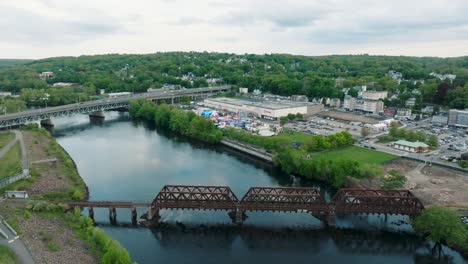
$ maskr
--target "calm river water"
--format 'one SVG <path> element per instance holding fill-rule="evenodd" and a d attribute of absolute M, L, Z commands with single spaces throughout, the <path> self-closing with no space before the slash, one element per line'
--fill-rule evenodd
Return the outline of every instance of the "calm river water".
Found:
<path fill-rule="evenodd" d="M 328 263 L 438 263 L 438 258 L 431 255 L 431 244 L 404 232 L 410 230 L 406 217 L 393 217 L 361 216 L 341 217 L 337 219 L 338 229 L 326 230 L 318 220 L 307 214 L 269 213 L 248 213 L 248 218 L 241 228 L 232 225 L 226 212 L 174 211 L 161 212 L 163 224 L 156 230 L 130 226 L 130 210 L 117 210 L 118 226 L 110 226 L 106 210 L 95 210 L 96 223 L 127 249 L 133 259 L 140 263 Z M 77 164 L 79 172 L 88 186 L 91 200 L 118 200 L 151 201 L 164 184 L 229 185 L 239 198 L 252 186 L 317 186 L 328 198 L 334 191 L 316 183 L 291 177 L 266 165 L 221 147 L 212 147 L 155 131 L 143 124 L 132 121 L 126 113 L 108 112 L 104 124 L 91 126 L 87 115 L 55 120 L 56 127 L 54 133 L 60 143 L 70 154 Z M 444 247 L 445 254 L 440 263 L 466 263 L 458 253 Z"/>

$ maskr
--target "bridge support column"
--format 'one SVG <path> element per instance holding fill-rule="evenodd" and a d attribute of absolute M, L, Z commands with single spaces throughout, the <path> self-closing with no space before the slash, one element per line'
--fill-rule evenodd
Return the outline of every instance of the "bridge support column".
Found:
<path fill-rule="evenodd" d="M 131 220 L 133 225 L 137 225 L 137 213 L 136 208 L 131 208 Z"/>
<path fill-rule="evenodd" d="M 88 210 L 88 214 L 89 218 L 90 218 L 94 221 L 92 222 L 96 221 L 94 219 L 94 212 L 93 207 L 89 207 Z"/>
<path fill-rule="evenodd" d="M 44 119 L 46 120 L 41 120 L 40 123 L 41 127 L 42 127 L 48 130 L 53 129 L 54 125 L 51 120 L 52 119 Z"/>
<path fill-rule="evenodd" d="M 151 205 L 148 209 L 148 211 L 146 214 L 146 225 L 150 227 L 155 226 L 157 226 L 159 223 L 160 218 L 159 209 L 156 208 L 152 206 Z"/>
<path fill-rule="evenodd" d="M 96 111 L 89 114 L 90 122 L 93 124 L 102 124 L 105 118 L 104 113 L 101 109 L 100 111 Z"/>
<path fill-rule="evenodd" d="M 332 214 L 331 212 L 326 215 L 326 222 L 327 226 L 332 227 L 336 227 L 336 214 L 333 212 Z"/>
<path fill-rule="evenodd" d="M 116 208 L 112 207 L 110 208 L 109 209 L 109 217 L 110 223 L 114 225 L 117 224 L 117 219 Z"/>
<path fill-rule="evenodd" d="M 234 211 L 232 211 L 228 213 L 229 217 L 231 218 L 232 222 L 238 225 L 242 225 L 243 222 L 246 218 L 245 212 L 243 211 L 238 208 Z"/>

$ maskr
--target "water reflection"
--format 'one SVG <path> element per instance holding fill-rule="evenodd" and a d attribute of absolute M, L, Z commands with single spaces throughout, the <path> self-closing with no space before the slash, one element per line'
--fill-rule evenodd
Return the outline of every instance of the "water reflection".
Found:
<path fill-rule="evenodd" d="M 95 210 L 95 217 L 100 226 L 111 236 L 121 242 L 138 263 L 335 263 L 426 263 L 423 261 L 439 261 L 431 253 L 431 244 L 413 236 L 395 233 L 412 229 L 405 223 L 408 219 L 401 216 L 389 216 L 387 220 L 383 216 L 365 215 L 338 217 L 337 224 L 346 230 L 324 230 L 320 221 L 308 214 L 270 213 L 247 212 L 249 217 L 243 227 L 239 228 L 231 224 L 226 212 L 174 211 L 162 211 L 163 225 L 155 230 L 130 227 L 129 210 L 118 210 L 119 227 L 108 226 L 107 210 Z M 226 148 L 195 142 L 159 131 L 143 123 L 130 121 L 127 114 L 107 112 L 103 125 L 91 125 L 87 115 L 53 120 L 56 125 L 54 132 L 59 142 L 70 154 L 77 164 L 79 172 L 89 187 L 91 200 L 120 200 L 151 201 L 164 184 L 190 184 L 229 185 L 239 198 L 252 186 L 314 186 L 320 188 L 323 195 L 329 198 L 335 191 L 324 185 L 285 174 L 276 168 Z M 444 248 L 444 253 L 452 257 L 448 263 L 465 263 L 457 252 Z"/>

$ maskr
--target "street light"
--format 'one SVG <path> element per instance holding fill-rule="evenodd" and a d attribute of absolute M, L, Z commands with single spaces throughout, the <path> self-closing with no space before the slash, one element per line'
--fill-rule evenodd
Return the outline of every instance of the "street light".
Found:
<path fill-rule="evenodd" d="M 49 99 L 50 95 L 48 93 L 44 93 L 43 97 L 40 99 L 43 100 L 45 103 L 45 108 L 47 108 L 47 102 Z"/>

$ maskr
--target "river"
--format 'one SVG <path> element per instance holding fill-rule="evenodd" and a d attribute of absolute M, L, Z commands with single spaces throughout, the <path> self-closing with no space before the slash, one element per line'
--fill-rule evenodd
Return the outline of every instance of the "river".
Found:
<path fill-rule="evenodd" d="M 95 210 L 96 223 L 109 235 L 120 242 L 129 252 L 132 258 L 139 263 L 286 263 L 400 263 L 438 263 L 431 253 L 432 244 L 412 235 L 405 234 L 411 230 L 407 217 L 401 216 L 350 216 L 337 218 L 338 229 L 325 229 L 319 220 L 305 213 L 247 213 L 248 217 L 242 227 L 233 226 L 226 212 L 182 211 L 161 211 L 163 224 L 157 229 L 152 230 L 142 227 L 130 226 L 130 210 L 117 210 L 118 226 L 110 226 L 106 210 Z M 317 186 L 328 199 L 335 191 L 321 184 L 288 176 L 272 167 L 222 147 L 213 147 L 156 131 L 144 124 L 132 121 L 126 113 L 108 112 L 104 123 L 99 125 L 89 123 L 88 116 L 82 115 L 54 120 L 55 125 L 54 135 L 75 161 L 79 172 L 88 186 L 91 200 L 118 200 L 151 201 L 165 184 L 229 185 L 239 198 L 252 186 Z M 458 253 L 444 247 L 441 263 L 466 263 Z"/>

